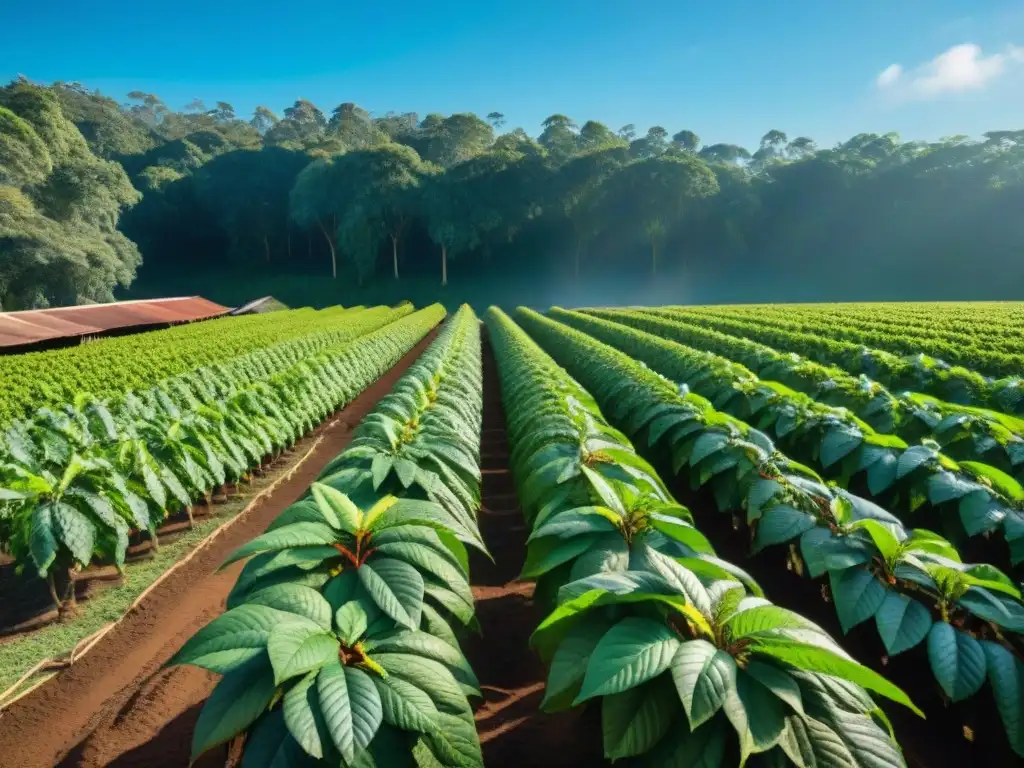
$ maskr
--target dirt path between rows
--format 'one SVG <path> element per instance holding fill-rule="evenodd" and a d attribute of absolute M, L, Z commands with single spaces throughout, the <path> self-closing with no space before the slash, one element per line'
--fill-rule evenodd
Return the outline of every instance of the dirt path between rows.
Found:
<path fill-rule="evenodd" d="M 298 449 L 306 451 L 316 437 L 324 439 L 292 476 L 150 594 L 138 608 L 79 662 L 0 715 L 0 765 L 21 768 L 51 768 L 55 766 L 188 766 L 192 729 L 202 704 L 219 677 L 195 667 L 160 668 L 192 634 L 223 611 L 226 598 L 242 568 L 240 562 L 217 574 L 216 569 L 235 548 L 263 532 L 275 517 L 303 494 L 325 465 L 349 443 L 352 430 L 434 338 L 436 329 L 414 348 L 396 366 L 299 444 Z M 224 766 L 225 750 L 214 750 L 203 757 L 196 766 Z"/>
<path fill-rule="evenodd" d="M 527 532 L 509 466 L 509 452 L 497 370 L 489 343 L 484 345 L 484 397 L 481 454 L 483 478 L 480 529 L 495 563 L 474 552 L 471 556 L 471 579 L 482 636 L 468 638 L 464 644 L 465 653 L 480 681 L 484 700 L 475 713 L 486 768 L 523 768 L 528 765 L 549 768 L 573 768 L 605 765 L 602 755 L 600 721 L 596 708 L 549 714 L 539 712 L 547 671 L 528 644 L 532 631 L 544 617 L 544 612 L 532 602 L 533 583 L 517 580 L 525 558 Z"/>

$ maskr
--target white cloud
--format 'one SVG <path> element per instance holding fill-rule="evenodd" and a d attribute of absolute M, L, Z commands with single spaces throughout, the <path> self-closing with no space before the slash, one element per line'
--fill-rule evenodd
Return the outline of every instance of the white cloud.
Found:
<path fill-rule="evenodd" d="M 900 78 L 903 72 L 902 66 L 898 64 L 892 64 L 880 73 L 876 81 L 879 88 L 886 88 L 897 82 Z"/>
<path fill-rule="evenodd" d="M 1024 62 L 1024 49 L 1009 45 L 1005 51 L 986 56 L 978 44 L 964 43 L 951 47 L 934 58 L 910 70 L 906 70 L 898 63 L 891 64 L 876 77 L 876 84 L 879 89 L 894 96 L 905 98 L 930 99 L 946 93 L 954 93 L 982 89 L 1006 73 L 1013 65 Z"/>

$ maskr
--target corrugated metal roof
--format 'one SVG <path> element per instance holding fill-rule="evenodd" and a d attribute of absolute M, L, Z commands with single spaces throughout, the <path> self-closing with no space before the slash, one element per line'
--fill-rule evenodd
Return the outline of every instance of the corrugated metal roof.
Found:
<path fill-rule="evenodd" d="M 22 346 L 48 340 L 80 337 L 118 329 L 152 325 L 160 325 L 211 318 L 228 313 L 228 308 L 197 296 L 144 300 L 0 313 L 0 347 Z"/>

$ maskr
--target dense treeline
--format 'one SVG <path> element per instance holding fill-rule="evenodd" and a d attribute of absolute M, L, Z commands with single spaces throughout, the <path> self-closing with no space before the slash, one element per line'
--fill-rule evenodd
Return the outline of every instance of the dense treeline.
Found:
<path fill-rule="evenodd" d="M 744 281 L 818 280 L 821 299 L 843 298 L 841 286 L 883 285 L 925 299 L 973 274 L 972 298 L 1000 297 L 1024 276 L 1024 262 L 1016 256 L 1024 237 L 1024 219 L 1016 214 L 1023 200 L 1024 131 L 994 131 L 976 141 L 960 135 L 932 143 L 903 141 L 895 134 L 860 134 L 830 149 L 771 129 L 754 151 L 735 145 L 703 142 L 693 131 L 653 127 L 641 136 L 630 125 L 617 129 L 552 114 L 535 139 L 519 127 L 507 131 L 503 114 L 391 114 L 375 117 L 353 103 L 341 103 L 329 115 L 307 100 L 298 100 L 279 117 L 262 105 L 246 121 L 226 102 L 210 108 L 197 101 L 176 112 L 151 93 L 132 92 L 124 105 L 75 83 L 40 87 L 21 78 L 0 90 L 0 307 L 7 309 L 109 299 L 117 288 L 129 286 L 144 256 L 147 276 L 232 269 L 251 275 L 310 274 L 364 281 L 430 275 L 444 285 L 450 270 L 505 278 L 556 274 L 570 283 L 579 275 L 723 274 Z"/>

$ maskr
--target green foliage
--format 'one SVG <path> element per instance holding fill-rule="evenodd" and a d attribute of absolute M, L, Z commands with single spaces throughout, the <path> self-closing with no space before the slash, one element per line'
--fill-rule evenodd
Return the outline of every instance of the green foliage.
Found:
<path fill-rule="evenodd" d="M 845 408 L 830 406 L 773 381 L 763 381 L 745 367 L 726 358 L 653 335 L 640 328 L 687 339 L 704 349 L 714 345 L 715 338 L 703 339 L 699 325 L 690 329 L 643 313 L 625 310 L 597 311 L 594 316 L 554 308 L 550 315 L 632 354 L 658 372 L 704 396 L 718 408 L 769 433 L 789 455 L 814 466 L 843 484 L 860 479 L 872 498 L 908 520 L 921 523 L 926 510 L 931 511 L 929 527 L 944 530 L 958 545 L 971 536 L 1001 532 L 1011 543 L 1011 561 L 1016 564 L 1020 556 L 1012 550 L 1016 530 L 1003 528 L 1003 521 L 1019 517 L 1024 496 L 1017 481 L 984 464 L 964 461 L 961 465 L 938 450 L 938 445 L 929 439 L 912 447 L 898 437 L 879 433 Z M 1024 440 L 1024 422 L 982 410 L 962 408 L 906 393 L 896 397 L 864 380 L 844 381 L 842 371 L 833 379 L 817 365 L 768 351 L 772 360 L 759 367 L 767 372 L 790 373 L 783 382 L 805 373 L 817 375 L 815 388 L 828 398 L 852 403 L 860 393 L 867 416 L 876 415 L 882 403 L 891 416 L 910 421 L 908 433 L 921 433 L 920 423 L 934 425 L 934 432 L 925 433 L 951 445 L 961 458 L 984 459 L 1002 443 L 1002 466 L 1011 470 L 1020 460 L 1014 446 Z M 731 346 L 742 348 L 759 346 L 737 338 Z M 1013 431 L 1004 425 L 1015 422 Z"/>
<path fill-rule="evenodd" d="M 610 414 L 636 438 L 646 441 L 657 455 L 671 459 L 677 472 L 688 472 L 693 487 L 709 486 L 722 512 L 745 512 L 755 550 L 789 543 L 800 556 L 798 571 L 816 579 L 827 574 L 840 625 L 845 632 L 872 618 L 891 656 L 925 643 L 936 684 L 953 700 L 967 699 L 981 690 L 987 672 L 994 676 L 1007 657 L 995 650 L 987 657 L 982 647 L 992 646 L 1013 655 L 1019 651 L 1024 624 L 1024 605 L 1016 582 L 991 565 L 964 563 L 954 545 L 929 530 L 911 529 L 884 508 L 823 481 L 810 469 L 786 458 L 768 438 L 747 423 L 717 411 L 712 404 L 726 404 L 733 398 L 758 397 L 757 415 L 786 389 L 776 385 L 767 393 L 743 385 L 754 377 L 741 367 L 628 327 L 578 313 L 553 310 L 553 315 L 620 347 L 622 353 L 575 329 L 521 308 L 518 313 L 529 331 L 609 409 Z M 992 504 L 973 494 L 993 490 L 1005 504 L 1013 503 L 1009 478 L 1000 478 L 993 469 L 970 468 L 972 479 L 956 478 L 957 464 L 940 458 L 936 448 L 924 445 L 905 449 L 895 463 L 892 479 L 934 469 L 924 493 L 936 503 L 962 497 L 988 511 Z M 1017 707 L 1002 699 L 1004 689 L 992 685 L 1012 748 L 1020 750 L 1016 735 Z M 822 664 L 818 649 L 809 651 L 771 646 L 776 658 L 800 664 Z M 825 434 L 815 461 L 825 463 L 850 449 L 848 439 L 838 441 Z M 713 401 L 687 390 L 686 381 L 705 391 Z M 799 418 L 791 416 L 784 435 L 798 428 Z M 991 475 L 998 483 L 980 485 L 984 476 Z M 799 399 L 782 400 L 792 412 Z M 863 457 L 855 457 L 854 469 L 864 464 Z M 823 422 L 834 427 L 836 415 Z M 1007 537 L 1020 535 L 1008 527 Z"/>
<path fill-rule="evenodd" d="M 296 340 L 267 344 L 218 366 L 202 367 L 156 383 L 146 390 L 124 391 L 108 402 L 83 391 L 57 408 L 42 407 L 29 420 L 13 422 L 0 445 L 0 539 L 22 568 L 29 566 L 43 576 L 88 564 L 97 556 L 123 565 L 130 531 L 154 531 L 168 510 L 188 508 L 218 485 L 244 477 L 252 467 L 291 444 L 381 375 L 438 322 L 444 311 L 436 306 L 385 325 L 405 312 L 381 315 L 373 310 L 348 311 L 344 330 L 309 332 Z"/>
<path fill-rule="evenodd" d="M 498 309 L 490 309 L 486 320 L 498 363 L 509 430 L 512 468 L 531 534 L 528 562 L 541 541 L 554 540 L 541 561 L 555 566 L 541 571 L 536 594 L 552 595 L 553 610 L 533 635 L 532 643 L 550 667 L 543 709 L 554 711 L 590 700 L 600 700 L 605 754 L 607 758 L 636 758 L 641 765 L 689 764 L 699 755 L 707 765 L 742 764 L 751 756 L 762 753 L 783 764 L 808 764 L 806 755 L 830 752 L 847 765 L 904 764 L 898 746 L 874 717 L 880 712 L 864 688 L 913 707 L 904 692 L 850 659 L 824 631 L 799 616 L 769 603 L 744 571 L 718 558 L 693 525 L 688 511 L 673 501 L 650 466 L 636 455 L 626 436 L 607 425 L 593 398 Z M 607 355 L 580 365 L 602 370 L 607 385 L 594 390 L 612 413 L 636 413 L 639 419 L 664 418 L 668 409 L 651 409 L 633 399 L 640 386 L 621 377 L 621 367 L 609 368 Z M 539 336 L 545 344 L 555 336 Z"/>
<path fill-rule="evenodd" d="M 114 287 L 130 285 L 141 258 L 135 245 L 116 229 L 119 215 L 140 199 L 120 164 L 95 157 L 79 130 L 64 115 L 55 92 L 19 81 L 0 89 L 0 256 L 0 309 L 14 309 L 112 299 Z"/>
<path fill-rule="evenodd" d="M 201 712 L 193 742 L 193 756 L 246 732 L 245 764 L 303 765 L 316 758 L 343 765 L 386 764 L 483 766 L 469 697 L 480 697 L 478 683 L 462 653 L 451 623 L 475 627 L 472 592 L 469 587 L 466 545 L 483 548 L 476 524 L 480 475 L 478 456 L 482 401 L 479 323 L 468 307 L 457 312 L 428 349 L 358 427 L 349 446 L 328 465 L 307 496 L 282 513 L 263 534 L 237 550 L 227 562 L 249 558 L 222 614 L 190 639 L 170 663 L 193 664 L 223 675 Z"/>

